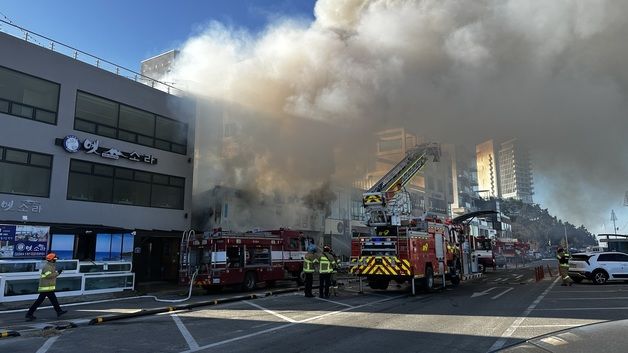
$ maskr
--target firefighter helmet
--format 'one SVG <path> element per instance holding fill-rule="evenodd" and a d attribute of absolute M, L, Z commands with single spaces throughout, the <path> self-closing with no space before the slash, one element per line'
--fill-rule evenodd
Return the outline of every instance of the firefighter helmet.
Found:
<path fill-rule="evenodd" d="M 52 261 L 57 259 L 57 257 L 55 253 L 50 253 L 46 255 L 46 260 L 48 261 Z"/>

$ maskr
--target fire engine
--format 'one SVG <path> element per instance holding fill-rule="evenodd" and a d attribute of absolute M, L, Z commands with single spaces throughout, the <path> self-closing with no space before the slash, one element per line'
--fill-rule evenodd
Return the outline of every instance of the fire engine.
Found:
<path fill-rule="evenodd" d="M 360 234 L 352 239 L 351 262 L 350 273 L 365 278 L 372 289 L 386 289 L 391 280 L 401 283 L 408 281 L 414 286 L 415 279 L 419 279 L 427 290 L 433 288 L 435 276 L 450 280 L 455 286 L 460 282 L 459 271 L 461 267 L 455 229 L 452 225 L 444 223 L 435 217 L 426 217 L 419 219 L 410 217 L 411 207 L 409 195 L 403 188 L 428 161 L 430 156 L 437 162 L 440 157 L 440 145 L 433 143 L 425 143 L 414 147 L 408 151 L 403 159 L 367 191 L 363 195 L 363 205 L 368 224 L 373 230 L 371 234 Z"/>
<path fill-rule="evenodd" d="M 303 279 L 302 268 L 307 246 L 312 240 L 304 236 L 302 232 L 286 229 L 257 232 L 229 232 L 218 229 L 198 237 L 192 232 L 183 237 L 181 246 L 180 277 L 180 284 L 189 284 L 193 277 L 195 284 L 206 289 L 219 289 L 226 286 L 240 285 L 244 290 L 253 290 L 261 281 L 272 287 L 276 280 L 292 279 L 302 284 Z"/>

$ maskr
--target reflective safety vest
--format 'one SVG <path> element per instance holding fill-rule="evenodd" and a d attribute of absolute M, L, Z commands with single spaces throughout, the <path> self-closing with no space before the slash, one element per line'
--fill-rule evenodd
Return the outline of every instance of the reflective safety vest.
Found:
<path fill-rule="evenodd" d="M 40 292 L 48 292 L 56 290 L 56 279 L 58 275 L 56 271 L 56 266 L 52 263 L 47 260 L 43 266 L 41 273 L 38 290 Z"/>
<path fill-rule="evenodd" d="M 303 272 L 306 273 L 314 273 L 315 271 L 315 263 L 319 262 L 318 261 L 316 255 L 312 253 L 309 253 L 305 255 L 303 267 Z"/>
<path fill-rule="evenodd" d="M 568 253 L 564 253 L 561 257 L 561 255 L 557 255 L 557 258 L 559 262 L 559 266 L 562 267 L 569 267 L 569 260 L 570 256 Z"/>
<path fill-rule="evenodd" d="M 323 253 L 319 260 L 319 271 L 321 274 L 325 274 L 332 273 L 333 269 L 332 262 L 336 262 L 334 261 L 336 260 L 330 259 L 330 254 L 326 253 Z"/>

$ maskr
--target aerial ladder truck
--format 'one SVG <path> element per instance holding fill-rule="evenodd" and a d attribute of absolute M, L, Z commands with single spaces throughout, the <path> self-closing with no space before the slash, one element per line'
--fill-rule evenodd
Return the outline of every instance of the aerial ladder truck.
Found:
<path fill-rule="evenodd" d="M 373 289 L 385 290 L 392 279 L 398 283 L 410 282 L 414 291 L 416 279 L 422 282 L 425 289 L 430 290 L 434 285 L 434 278 L 442 277 L 443 286 L 448 278 L 454 285 L 459 283 L 460 262 L 456 236 L 451 227 L 435 217 L 411 218 L 411 198 L 405 187 L 411 180 L 430 160 L 438 163 L 441 153 L 440 145 L 436 143 L 425 143 L 416 146 L 408 151 L 403 159 L 369 189 L 363 195 L 363 205 L 368 226 L 372 229 L 371 234 L 360 234 L 352 239 L 351 273 L 367 280 L 369 286 Z"/>

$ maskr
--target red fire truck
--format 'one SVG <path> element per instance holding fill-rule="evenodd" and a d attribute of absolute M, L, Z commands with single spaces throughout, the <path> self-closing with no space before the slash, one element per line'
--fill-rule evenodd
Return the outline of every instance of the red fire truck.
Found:
<path fill-rule="evenodd" d="M 363 204 L 368 226 L 373 228 L 374 234 L 360 235 L 352 239 L 351 273 L 362 277 L 366 276 L 369 286 L 374 289 L 386 289 L 392 279 L 400 283 L 410 281 L 414 285 L 414 279 L 421 279 L 427 289 L 433 288 L 435 276 L 442 276 L 456 285 L 459 281 L 460 262 L 458 258 L 455 232 L 449 232 L 455 228 L 441 222 L 435 217 L 426 217 L 420 220 L 411 217 L 412 207 L 409 193 L 403 189 L 410 181 L 426 164 L 431 156 L 435 162 L 439 160 L 441 152 L 439 145 L 434 143 L 424 143 L 408 149 L 404 158 L 368 190 L 363 195 Z"/>
<path fill-rule="evenodd" d="M 459 274 L 461 266 L 455 232 L 448 226 L 435 219 L 425 221 L 412 222 L 410 226 L 386 226 L 376 227 L 376 236 L 359 236 L 352 239 L 352 262 L 351 273 L 360 276 L 365 276 L 370 287 L 374 289 L 386 289 L 392 279 L 400 284 L 415 279 L 422 281 L 423 287 L 428 290 L 434 287 L 434 278 L 443 277 L 456 285 L 460 282 Z"/>
<path fill-rule="evenodd" d="M 180 284 L 188 284 L 196 271 L 195 284 L 206 289 L 217 289 L 227 286 L 239 285 L 245 290 L 253 290 L 260 281 L 272 286 L 276 280 L 292 279 L 302 282 L 302 273 L 303 261 L 308 243 L 312 240 L 303 236 L 302 232 L 285 229 L 257 232 L 238 233 L 234 232 L 226 232 L 219 229 L 201 236 L 193 235 L 182 241 L 180 272 Z"/>

